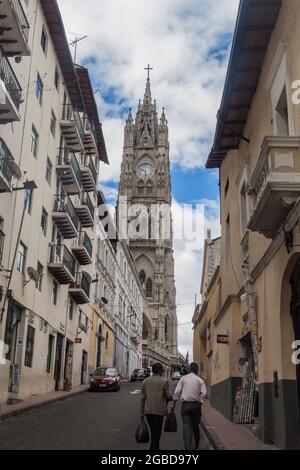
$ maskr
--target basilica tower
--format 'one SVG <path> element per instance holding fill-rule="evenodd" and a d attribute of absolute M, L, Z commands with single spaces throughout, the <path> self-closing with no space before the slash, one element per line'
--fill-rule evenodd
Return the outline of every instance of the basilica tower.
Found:
<path fill-rule="evenodd" d="M 159 119 L 158 116 L 156 102 L 152 100 L 148 65 L 148 74 L 143 102 L 139 102 L 136 115 L 134 120 L 130 109 L 124 131 L 124 144 L 117 210 L 117 218 L 120 211 L 120 205 L 126 203 L 128 208 L 127 227 L 127 240 L 142 284 L 144 288 L 147 300 L 147 310 L 144 316 L 143 334 L 144 364 L 151 365 L 156 359 L 168 366 L 177 362 L 177 329 L 176 296 L 174 273 L 173 240 L 171 209 L 171 192 L 168 129 L 168 123 L 163 109 Z"/>

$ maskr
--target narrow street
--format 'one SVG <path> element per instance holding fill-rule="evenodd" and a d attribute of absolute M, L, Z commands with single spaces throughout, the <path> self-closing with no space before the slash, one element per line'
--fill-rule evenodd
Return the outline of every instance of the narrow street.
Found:
<path fill-rule="evenodd" d="M 147 450 L 148 445 L 136 444 L 134 433 L 139 415 L 140 395 L 141 383 L 124 383 L 119 392 L 93 393 L 86 392 L 62 401 L 49 404 L 44 407 L 30 411 L 18 416 L 7 419 L 0 423 L 0 450 L 19 450 L 23 449 L 46 450 Z M 161 441 L 161 450 L 183 450 L 182 432 L 180 412 L 177 408 L 178 433 L 174 434 L 163 433 Z M 200 449 L 210 449 L 210 445 L 202 432 Z"/>

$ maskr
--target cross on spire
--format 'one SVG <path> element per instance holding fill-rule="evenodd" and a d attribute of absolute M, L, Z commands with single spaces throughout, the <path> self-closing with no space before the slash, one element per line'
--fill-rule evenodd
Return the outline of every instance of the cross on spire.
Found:
<path fill-rule="evenodd" d="M 148 73 L 147 78 L 149 81 L 150 79 L 150 70 L 154 70 L 153 69 L 148 63 L 148 67 L 144 68 L 145 71 L 146 69 Z"/>

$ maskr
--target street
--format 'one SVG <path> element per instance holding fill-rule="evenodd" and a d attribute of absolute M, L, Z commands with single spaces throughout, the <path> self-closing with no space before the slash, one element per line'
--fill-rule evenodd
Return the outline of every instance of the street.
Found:
<path fill-rule="evenodd" d="M 141 383 L 123 383 L 119 392 L 90 393 L 86 392 L 62 401 L 56 402 L 45 406 L 5 420 L 0 423 L 0 449 L 13 450 L 29 449 L 42 450 L 147 450 L 149 445 L 137 444 L 134 435 L 137 422 L 139 417 Z M 163 433 L 161 441 L 161 450 L 183 450 L 182 430 L 180 412 L 180 406 L 177 411 L 178 432 L 173 434 Z M 202 432 L 200 445 L 200 449 L 211 449 L 210 444 Z"/>

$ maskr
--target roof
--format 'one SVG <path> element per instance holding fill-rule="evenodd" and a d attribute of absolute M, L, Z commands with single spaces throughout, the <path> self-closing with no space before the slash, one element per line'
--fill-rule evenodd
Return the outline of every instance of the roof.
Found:
<path fill-rule="evenodd" d="M 79 111 L 84 111 L 84 105 L 80 89 L 79 82 L 74 66 L 65 31 L 63 22 L 59 8 L 56 0 L 41 0 L 41 3 L 47 23 L 55 49 L 69 94 L 72 105 Z"/>
<path fill-rule="evenodd" d="M 249 111 L 256 91 L 268 45 L 277 20 L 283 0 L 240 0 L 238 15 L 227 73 L 220 109 L 217 116 L 218 120 L 212 149 L 206 164 L 206 168 L 219 168 L 229 150 L 238 149 L 241 139 L 248 140 L 243 134 Z"/>

